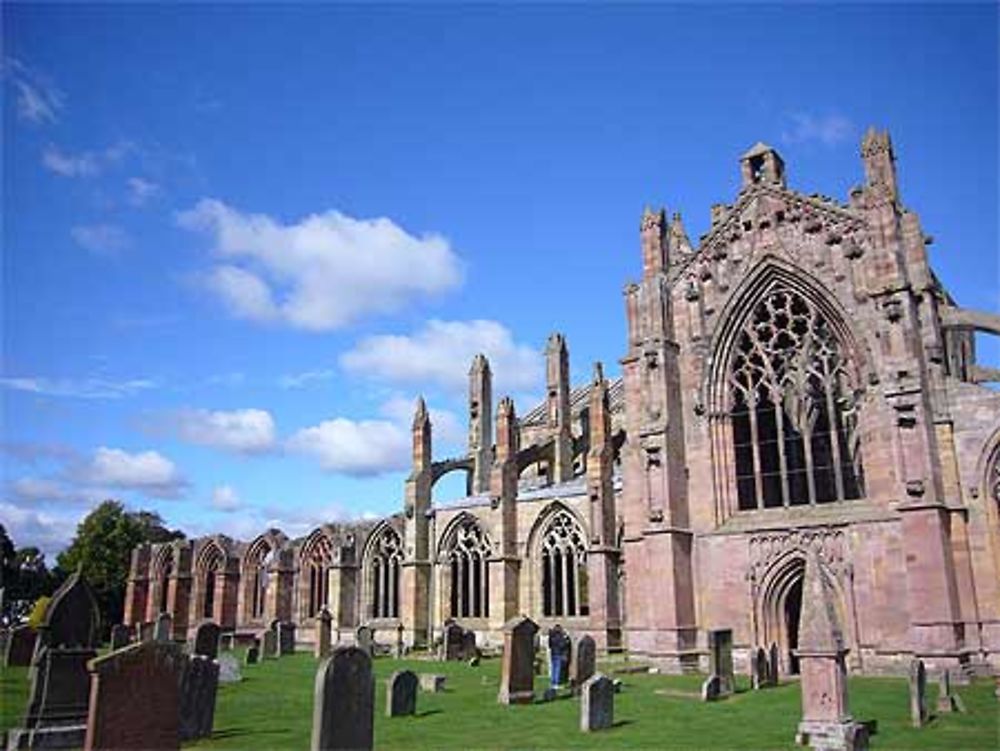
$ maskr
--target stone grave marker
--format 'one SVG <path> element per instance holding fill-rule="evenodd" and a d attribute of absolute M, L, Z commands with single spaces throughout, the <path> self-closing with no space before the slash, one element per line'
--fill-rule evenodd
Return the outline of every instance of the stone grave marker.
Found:
<path fill-rule="evenodd" d="M 373 749 L 374 709 L 374 686 L 371 657 L 367 652 L 357 647 L 337 647 L 331 656 L 322 662 L 316 675 L 311 746 L 312 751 Z"/>
<path fill-rule="evenodd" d="M 923 726 L 928 719 L 926 697 L 926 672 L 923 660 L 913 659 L 910 664 L 909 679 L 910 711 L 912 726 L 918 728 Z"/>
<path fill-rule="evenodd" d="M 445 624 L 443 639 L 443 650 L 445 660 L 462 660 L 464 651 L 463 644 L 463 640 L 465 631 L 456 621 L 450 621 Z"/>
<path fill-rule="evenodd" d="M 7 667 L 25 667 L 30 665 L 35 649 L 38 632 L 29 625 L 21 625 L 10 629 L 4 662 Z"/>
<path fill-rule="evenodd" d="M 128 646 L 130 642 L 130 631 L 129 627 L 123 624 L 115 624 L 111 630 L 110 649 L 114 651 Z"/>
<path fill-rule="evenodd" d="M 261 657 L 265 659 L 270 658 L 274 658 L 278 656 L 277 641 L 278 643 L 276 630 L 268 629 L 262 633 L 261 638 L 262 644 Z"/>
<path fill-rule="evenodd" d="M 701 687 L 701 697 L 702 701 L 714 701 L 720 698 L 721 692 L 721 681 L 719 676 L 712 674 L 703 683 Z"/>
<path fill-rule="evenodd" d="M 766 686 L 770 685 L 769 676 L 769 663 L 767 654 L 764 649 L 759 647 L 753 650 L 751 661 L 751 682 L 753 690 L 758 690 Z"/>
<path fill-rule="evenodd" d="M 172 617 L 169 613 L 163 612 L 157 618 L 155 623 L 154 640 L 161 642 L 165 642 L 172 641 L 173 637 L 172 630 Z"/>
<path fill-rule="evenodd" d="M 952 685 L 952 677 L 950 669 L 944 669 L 940 677 L 938 686 L 939 690 L 936 706 L 937 712 L 942 713 L 964 712 L 964 706 L 956 693 L 955 695 Z"/>
<path fill-rule="evenodd" d="M 398 623 L 396 631 L 396 638 L 394 654 L 396 659 L 400 659 L 405 655 L 404 632 L 404 627 L 402 623 Z"/>
<path fill-rule="evenodd" d="M 418 676 L 421 690 L 431 693 L 437 693 L 445 691 L 446 676 L 440 674 L 422 673 Z"/>
<path fill-rule="evenodd" d="M 323 606 L 319 614 L 316 627 L 316 636 L 314 652 L 314 656 L 320 660 L 329 656 L 332 648 L 331 644 L 332 640 L 332 615 L 325 605 Z"/>
<path fill-rule="evenodd" d="M 293 654 L 295 651 L 296 625 L 292 622 L 280 622 L 278 625 L 278 650 L 279 656 Z"/>
<path fill-rule="evenodd" d="M 585 732 L 596 731 L 612 727 L 614 720 L 614 698 L 615 690 L 612 680 L 600 673 L 596 673 L 583 683 L 581 687 L 580 720 L 580 729 Z"/>
<path fill-rule="evenodd" d="M 136 637 L 137 641 L 151 641 L 155 640 L 155 636 L 156 622 L 143 622 L 136 625 Z"/>
<path fill-rule="evenodd" d="M 194 639 L 193 654 L 204 656 L 210 659 L 215 659 L 218 655 L 221 632 L 220 626 L 211 620 L 201 622 L 196 630 Z"/>
<path fill-rule="evenodd" d="M 171 643 L 139 642 L 93 660 L 89 664 L 91 690 L 84 747 L 86 751 L 140 749 L 180 749 L 178 677 L 184 658 L 178 646 Z"/>
<path fill-rule="evenodd" d="M 590 635 L 584 635 L 577 641 L 574 658 L 570 670 L 570 680 L 575 692 L 579 691 L 581 686 L 595 674 L 596 666 L 596 643 Z"/>
<path fill-rule="evenodd" d="M 219 683 L 237 683 L 242 681 L 242 674 L 239 661 L 235 656 L 229 653 L 224 653 L 219 655 L 216 661 L 219 666 Z"/>
<path fill-rule="evenodd" d="M 531 703 L 534 699 L 533 685 L 534 677 L 534 641 L 539 626 L 525 615 L 509 620 L 503 627 L 504 641 L 501 682 L 497 700 L 502 704 Z"/>
<path fill-rule="evenodd" d="M 475 632 L 471 630 L 463 629 L 461 640 L 461 655 L 460 659 L 467 661 L 478 655 L 479 651 L 477 645 Z"/>
<path fill-rule="evenodd" d="M 371 658 L 374 653 L 374 641 L 372 629 L 366 625 L 360 625 L 356 631 L 356 646 L 368 654 Z"/>
<path fill-rule="evenodd" d="M 733 693 L 735 686 L 735 680 L 732 650 L 732 630 L 728 629 L 710 630 L 708 636 L 710 655 L 710 675 L 717 675 L 720 680 L 720 697 Z"/>
<path fill-rule="evenodd" d="M 260 654 L 261 648 L 259 639 L 257 639 L 254 644 L 250 645 L 247 650 L 245 657 L 245 665 L 254 665 L 258 663 L 260 659 Z"/>
<path fill-rule="evenodd" d="M 219 664 L 215 661 L 199 655 L 188 656 L 183 660 L 179 680 L 179 735 L 181 742 L 209 736 L 212 730 L 220 670 Z"/>
<path fill-rule="evenodd" d="M 770 685 L 777 686 L 780 681 L 780 673 L 779 650 L 778 645 L 773 641 L 768 651 L 768 674 Z"/>
<path fill-rule="evenodd" d="M 418 679 L 416 674 L 408 670 L 395 671 L 387 681 L 386 704 L 386 716 L 391 717 L 416 714 L 416 699 L 418 684 Z"/>

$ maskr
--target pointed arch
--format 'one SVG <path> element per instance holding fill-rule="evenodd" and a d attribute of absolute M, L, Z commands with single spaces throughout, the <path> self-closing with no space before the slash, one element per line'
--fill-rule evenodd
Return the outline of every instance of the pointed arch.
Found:
<path fill-rule="evenodd" d="M 302 545 L 299 552 L 299 592 L 300 612 L 302 619 L 314 618 L 328 601 L 329 571 L 334 562 L 334 540 L 331 532 L 326 526 L 313 530 Z"/>
<path fill-rule="evenodd" d="M 272 529 L 257 537 L 249 546 L 242 560 L 241 570 L 243 619 L 247 622 L 263 622 L 275 617 L 273 604 L 269 607 L 269 602 L 274 599 L 272 590 L 278 585 L 273 576 L 272 568 L 286 539 L 285 535 L 278 530 Z"/>
<path fill-rule="evenodd" d="M 452 618 L 484 618 L 489 616 L 490 607 L 489 592 L 489 569 L 488 562 L 492 552 L 492 545 L 480 521 L 469 512 L 462 512 L 448 524 L 442 535 L 438 555 L 442 577 L 442 589 L 448 604 L 447 611 Z"/>
<path fill-rule="evenodd" d="M 589 615 L 589 594 L 587 560 L 587 541 L 586 526 L 574 511 L 560 501 L 553 501 L 538 515 L 529 537 L 529 549 L 535 575 L 537 611 L 544 617 L 573 617 Z"/>
<path fill-rule="evenodd" d="M 214 619 L 217 623 L 222 621 L 218 607 L 221 603 L 221 599 L 218 595 L 222 584 L 222 576 L 226 567 L 227 553 L 218 540 L 210 539 L 200 548 L 195 564 L 195 612 L 199 618 Z"/>
<path fill-rule="evenodd" d="M 400 596 L 401 570 L 403 558 L 403 538 L 399 531 L 387 521 L 382 521 L 372 530 L 367 539 L 362 553 L 363 587 L 363 600 L 368 618 L 400 618 Z"/>
<path fill-rule="evenodd" d="M 147 620 L 153 620 L 160 613 L 169 612 L 169 599 L 170 580 L 174 577 L 177 563 L 173 545 L 169 543 L 164 543 L 155 551 L 150 569 L 153 583 L 153 594 L 149 601 Z"/>

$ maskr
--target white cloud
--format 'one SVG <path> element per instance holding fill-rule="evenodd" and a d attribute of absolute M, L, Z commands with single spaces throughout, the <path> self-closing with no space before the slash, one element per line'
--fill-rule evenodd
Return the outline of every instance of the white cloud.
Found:
<path fill-rule="evenodd" d="M 467 439 L 466 428 L 452 411 L 428 407 L 429 415 L 432 425 L 432 432 L 435 444 L 435 452 L 439 448 L 441 443 L 447 444 L 451 447 L 462 447 Z M 379 410 L 382 415 L 392 420 L 402 428 L 409 430 L 412 422 L 416 406 L 415 400 L 400 396 L 395 396 L 382 404 Z"/>
<path fill-rule="evenodd" d="M 314 331 L 337 329 L 367 314 L 391 312 L 415 300 L 443 292 L 460 285 L 462 275 L 459 261 L 446 239 L 438 235 L 412 236 L 388 218 L 356 219 L 336 211 L 310 215 L 288 226 L 264 214 L 245 214 L 215 199 L 203 199 L 193 208 L 178 215 L 178 223 L 186 229 L 205 232 L 213 238 L 216 256 L 227 260 L 206 274 L 206 284 L 236 316 L 262 322 L 277 322 Z"/>
<path fill-rule="evenodd" d="M 468 371 L 473 357 L 478 353 L 485 353 L 489 359 L 494 378 L 494 393 L 509 390 L 537 389 L 544 372 L 544 358 L 535 348 L 516 343 L 508 329 L 498 322 L 489 320 L 453 321 L 431 320 L 420 330 L 410 335 L 383 335 L 368 337 L 340 357 L 340 363 L 349 372 L 395 383 L 434 384 L 456 391 L 467 389 Z"/>
<path fill-rule="evenodd" d="M 222 485 L 214 489 L 211 502 L 214 509 L 221 511 L 228 512 L 237 510 L 242 507 L 242 503 L 236 491 L 230 485 Z"/>
<path fill-rule="evenodd" d="M 782 139 L 787 143 L 818 142 L 827 146 L 831 146 L 850 138 L 855 129 L 853 124 L 847 117 L 835 113 L 821 116 L 800 112 L 789 114 L 790 123 L 782 135 Z"/>
<path fill-rule="evenodd" d="M 335 418 L 295 432 L 288 440 L 286 445 L 291 451 L 317 459 L 323 470 L 357 476 L 367 476 L 406 468 L 411 464 L 411 437 L 408 429 L 404 429 L 395 423 L 383 420 L 368 420 L 356 421 L 344 418 Z"/>
<path fill-rule="evenodd" d="M 143 206 L 150 200 L 154 198 L 162 191 L 158 184 L 140 177 L 132 177 L 127 180 L 129 202 L 134 206 Z"/>
<path fill-rule="evenodd" d="M 157 498 L 177 498 L 186 484 L 176 467 L 170 460 L 155 451 L 144 451 L 131 454 L 120 449 L 99 447 L 88 465 L 83 471 L 83 477 L 92 484 L 104 487 L 140 491 Z"/>
<path fill-rule="evenodd" d="M 0 381 L 0 385 L 8 389 L 48 396 L 67 397 L 90 399 L 114 399 L 131 396 L 143 391 L 155 388 L 157 384 L 154 380 L 144 379 L 112 380 L 99 377 L 91 377 L 83 379 L 50 378 L 44 377 L 2 377 Z"/>
<path fill-rule="evenodd" d="M 109 256 L 114 255 L 130 245 L 130 237 L 121 227 L 111 224 L 97 224 L 95 225 L 82 225 L 74 226 L 71 230 L 72 237 L 81 247 L 97 255 Z"/>
<path fill-rule="evenodd" d="M 97 175 L 100 170 L 98 157 L 92 152 L 82 152 L 78 154 L 64 153 L 53 145 L 49 145 L 43 150 L 42 162 L 45 167 L 54 173 L 66 177 L 89 177 Z"/>
<path fill-rule="evenodd" d="M 302 372 L 295 374 L 287 374 L 280 377 L 278 382 L 280 387 L 286 389 L 296 389 L 303 388 L 312 384 L 332 379 L 336 374 L 335 370 L 327 369 L 321 369 Z"/>
<path fill-rule="evenodd" d="M 67 547 L 74 536 L 78 521 L 78 512 L 55 513 L 33 509 L 25 509 L 6 502 L 0 502 L 0 516 L 8 533 L 18 547 L 36 546 L 50 558 Z"/>
<path fill-rule="evenodd" d="M 24 502 L 53 501 L 64 501 L 73 498 L 73 494 L 59 482 L 47 479 L 30 477 L 22 477 L 12 483 L 10 487 L 10 493 L 14 499 Z"/>
<path fill-rule="evenodd" d="M 173 421 L 179 438 L 188 442 L 243 454 L 259 454 L 272 450 L 275 446 L 275 424 L 270 412 L 258 409 L 241 409 L 230 411 L 182 410 L 174 416 Z"/>
<path fill-rule="evenodd" d="M 35 124 L 54 123 L 58 120 L 58 114 L 64 105 L 64 95 L 48 78 L 16 59 L 6 58 L 4 67 L 4 71 L 17 92 L 16 102 L 18 118 Z"/>

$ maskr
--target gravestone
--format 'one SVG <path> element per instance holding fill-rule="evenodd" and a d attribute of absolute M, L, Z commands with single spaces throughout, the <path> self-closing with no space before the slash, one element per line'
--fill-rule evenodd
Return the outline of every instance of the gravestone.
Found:
<path fill-rule="evenodd" d="M 732 650 L 732 629 L 721 629 L 709 631 L 708 636 L 710 655 L 710 675 L 717 675 L 720 680 L 720 696 L 732 694 L 735 687 L 735 680 Z"/>
<path fill-rule="evenodd" d="M 235 656 L 229 653 L 219 654 L 217 661 L 219 668 L 219 683 L 237 683 L 242 681 L 242 676 L 239 661 Z"/>
<path fill-rule="evenodd" d="M 195 633 L 193 649 L 193 654 L 204 656 L 210 659 L 215 659 L 218 654 L 221 629 L 219 625 L 212 621 L 203 621 L 197 628 Z"/>
<path fill-rule="evenodd" d="M 185 741 L 205 737 L 211 734 L 213 724 L 220 669 L 218 662 L 199 655 L 188 656 L 183 660 L 179 680 L 179 736 L 181 741 Z"/>
<path fill-rule="evenodd" d="M 172 641 L 173 637 L 172 630 L 172 616 L 166 612 L 162 612 L 157 618 L 155 623 L 154 640 L 160 642 L 165 642 Z"/>
<path fill-rule="evenodd" d="M 581 686 L 594 675 L 596 667 L 596 645 L 594 639 L 589 635 L 584 635 L 577 641 L 574 659 L 571 666 L 571 684 L 575 691 L 579 691 Z"/>
<path fill-rule="evenodd" d="M 614 698 L 615 690 L 612 680 L 600 673 L 596 673 L 581 685 L 580 724 L 580 729 L 585 732 L 600 730 L 612 727 L 614 720 Z"/>
<path fill-rule="evenodd" d="M 926 670 L 923 662 L 918 659 L 913 659 L 910 664 L 909 679 L 910 709 L 912 727 L 921 727 L 927 722 L 926 685 Z"/>
<path fill-rule="evenodd" d="M 289 655 L 295 652 L 296 625 L 292 622 L 280 622 L 278 625 L 278 650 L 279 656 Z"/>
<path fill-rule="evenodd" d="M 405 651 L 404 636 L 404 627 L 402 623 L 398 623 L 396 631 L 396 639 L 394 655 L 396 659 L 401 659 L 404 655 Z"/>
<path fill-rule="evenodd" d="M 502 673 L 498 701 L 503 704 L 530 703 L 534 700 L 533 684 L 534 680 L 534 642 L 538 627 L 529 617 L 523 616 L 512 619 L 503 625 L 504 645 L 502 661 Z"/>
<path fill-rule="evenodd" d="M 460 659 L 467 661 L 477 656 L 479 651 L 476 642 L 476 636 L 474 631 L 470 630 L 463 630 L 461 640 L 461 654 Z"/>
<path fill-rule="evenodd" d="M 110 649 L 114 651 L 128 646 L 130 642 L 130 631 L 129 627 L 123 624 L 116 624 L 111 630 Z"/>
<path fill-rule="evenodd" d="M 264 659 L 277 657 L 277 633 L 272 629 L 268 629 L 261 634 L 262 647 L 261 651 L 261 655 Z"/>
<path fill-rule="evenodd" d="M 443 649 L 445 660 L 462 660 L 464 652 L 463 640 L 465 631 L 458 623 L 452 621 L 445 624 Z"/>
<path fill-rule="evenodd" d="M 779 651 L 778 645 L 773 641 L 768 651 L 768 669 L 769 685 L 776 686 L 780 683 L 780 674 Z"/>
<path fill-rule="evenodd" d="M 440 674 L 420 673 L 419 680 L 421 690 L 431 693 L 437 693 L 445 691 L 446 676 Z"/>
<path fill-rule="evenodd" d="M 957 694 L 955 694 L 952 687 L 951 672 L 949 669 L 944 669 L 939 680 L 939 691 L 936 706 L 937 712 L 941 713 L 964 712 L 964 706 Z"/>
<path fill-rule="evenodd" d="M 721 692 L 721 680 L 719 676 L 712 674 L 702 683 L 701 690 L 701 697 L 702 701 L 714 701 L 720 698 Z"/>
<path fill-rule="evenodd" d="M 46 608 L 45 615 L 39 630 L 39 637 L 44 645 L 49 647 L 92 648 L 99 644 L 100 620 L 99 609 L 93 592 L 78 570 L 59 587 Z"/>
<path fill-rule="evenodd" d="M 139 641 L 151 641 L 155 640 L 155 636 L 156 622 L 143 622 L 136 625 L 136 639 Z"/>
<path fill-rule="evenodd" d="M 418 685 L 418 679 L 416 674 L 409 670 L 395 671 L 387 681 L 386 704 L 386 716 L 391 717 L 416 714 L 416 697 Z"/>
<path fill-rule="evenodd" d="M 25 667 L 30 665 L 35 649 L 38 632 L 29 625 L 20 625 L 10 630 L 4 662 L 7 667 Z"/>
<path fill-rule="evenodd" d="M 337 647 L 331 656 L 322 662 L 316 675 L 311 746 L 312 751 L 323 751 L 373 749 L 374 707 L 374 686 L 371 657 L 367 652 L 357 647 Z"/>
<path fill-rule="evenodd" d="M 248 647 L 245 657 L 245 661 L 246 665 L 253 665 L 258 664 L 260 657 L 260 644 L 258 639 L 257 642 Z"/>
<path fill-rule="evenodd" d="M 321 610 L 317 622 L 316 630 L 317 632 L 315 646 L 314 656 L 320 660 L 329 656 L 331 651 L 332 629 L 332 615 L 325 605 Z"/>
<path fill-rule="evenodd" d="M 220 640 L 220 649 L 226 651 L 230 651 L 234 650 L 236 643 L 236 634 L 231 632 L 229 633 L 223 634 Z"/>
<path fill-rule="evenodd" d="M 183 658 L 177 645 L 152 642 L 139 642 L 93 660 L 89 664 L 91 692 L 86 728 L 85 751 L 139 749 L 178 749 L 180 745 L 178 722 L 179 716 L 178 683 Z"/>
<path fill-rule="evenodd" d="M 356 646 L 367 654 L 372 657 L 374 653 L 374 642 L 372 629 L 366 625 L 360 625 L 356 631 Z"/>

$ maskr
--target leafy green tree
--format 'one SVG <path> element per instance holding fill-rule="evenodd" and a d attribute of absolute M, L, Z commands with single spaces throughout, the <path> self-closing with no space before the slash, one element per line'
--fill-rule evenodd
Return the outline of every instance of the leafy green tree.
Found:
<path fill-rule="evenodd" d="M 75 537 L 69 547 L 57 557 L 58 568 L 67 573 L 80 569 L 94 592 L 100 608 L 104 628 L 121 621 L 132 549 L 143 542 L 161 542 L 185 537 L 182 532 L 167 529 L 159 515 L 149 511 L 127 512 L 120 501 L 106 500 L 89 513 L 78 525 Z"/>

